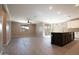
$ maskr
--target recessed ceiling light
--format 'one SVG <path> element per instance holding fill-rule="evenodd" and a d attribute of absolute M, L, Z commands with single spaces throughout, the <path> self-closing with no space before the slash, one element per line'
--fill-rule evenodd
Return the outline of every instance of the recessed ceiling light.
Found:
<path fill-rule="evenodd" d="M 52 10 L 54 8 L 51 6 L 49 6 L 49 10 Z"/>

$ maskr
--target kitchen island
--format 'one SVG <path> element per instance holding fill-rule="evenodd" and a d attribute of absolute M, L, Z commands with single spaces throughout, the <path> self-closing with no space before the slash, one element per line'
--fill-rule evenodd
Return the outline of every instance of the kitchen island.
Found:
<path fill-rule="evenodd" d="M 69 43 L 74 40 L 74 32 L 51 32 L 51 44 L 54 44 L 59 46 L 63 46 Z"/>

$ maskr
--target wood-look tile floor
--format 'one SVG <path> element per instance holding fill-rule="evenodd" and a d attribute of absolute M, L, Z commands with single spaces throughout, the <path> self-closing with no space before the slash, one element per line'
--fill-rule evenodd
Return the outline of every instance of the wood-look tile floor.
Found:
<path fill-rule="evenodd" d="M 6 48 L 5 46 L 4 52 L 5 50 L 4 54 L 11 55 L 62 55 L 69 54 L 67 55 L 74 54 L 79 54 L 79 41 L 78 40 L 74 40 L 74 41 L 68 44 L 63 47 L 61 47 L 54 45 L 51 44 L 51 38 L 49 37 L 42 38 L 34 37 L 24 37 L 22 38 L 13 38 L 10 43 Z"/>

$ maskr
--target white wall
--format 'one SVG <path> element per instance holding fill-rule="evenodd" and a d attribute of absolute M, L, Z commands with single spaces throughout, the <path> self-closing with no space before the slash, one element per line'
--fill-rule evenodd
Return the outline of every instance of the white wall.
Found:
<path fill-rule="evenodd" d="M 79 38 L 79 20 L 72 20 L 74 21 L 69 21 L 67 24 L 68 31 L 73 32 L 75 32 L 75 38 Z"/>
<path fill-rule="evenodd" d="M 69 21 L 68 24 L 68 28 L 79 28 L 79 20 L 75 20 L 73 21 Z"/>
<path fill-rule="evenodd" d="M 43 23 L 40 23 L 36 24 L 36 32 L 37 36 L 42 37 L 44 36 L 44 29 L 43 25 L 45 25 Z"/>
<path fill-rule="evenodd" d="M 67 24 L 65 23 L 60 23 L 56 24 L 51 24 L 53 25 L 52 30 L 52 32 L 67 32 Z"/>
<path fill-rule="evenodd" d="M 75 38 L 79 38 L 79 32 L 75 32 Z"/>

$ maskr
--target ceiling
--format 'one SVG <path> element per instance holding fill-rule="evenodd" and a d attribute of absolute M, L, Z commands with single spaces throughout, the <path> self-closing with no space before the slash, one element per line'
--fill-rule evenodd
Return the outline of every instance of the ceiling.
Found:
<path fill-rule="evenodd" d="M 15 22 L 16 21 L 21 21 L 25 22 L 26 19 L 27 21 L 27 17 L 31 19 L 30 20 L 37 23 L 40 22 L 53 23 L 55 23 L 64 22 L 74 18 L 78 18 L 79 16 L 79 6 L 76 7 L 75 4 L 10 4 L 8 5 L 7 5 L 10 13 L 13 17 Z"/>

